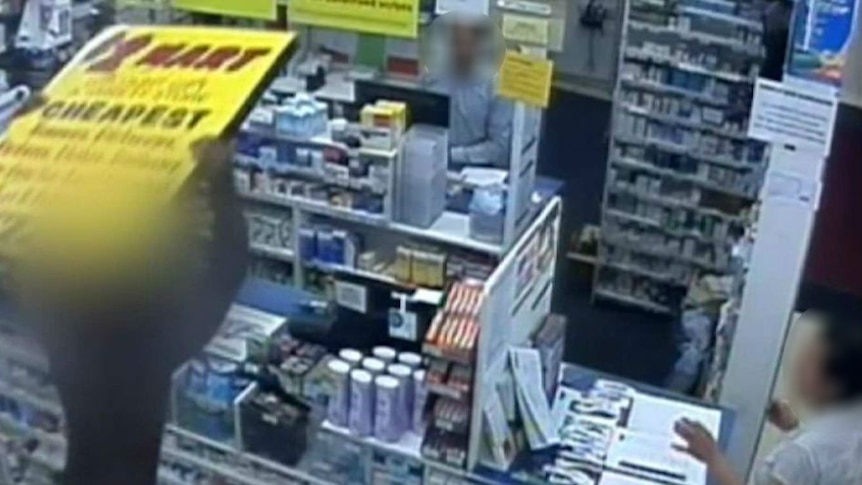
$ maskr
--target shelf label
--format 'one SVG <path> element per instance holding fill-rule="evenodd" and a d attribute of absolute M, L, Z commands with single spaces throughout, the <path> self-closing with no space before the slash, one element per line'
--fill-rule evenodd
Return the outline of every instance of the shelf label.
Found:
<path fill-rule="evenodd" d="M 549 103 L 553 68 L 553 61 L 519 53 L 514 51 L 507 51 L 501 68 L 499 95 L 534 106 L 546 109 Z"/>
<path fill-rule="evenodd" d="M 266 20 L 275 20 L 277 16 L 276 11 L 276 0 L 174 0 L 174 4 L 175 8 L 179 9 L 212 14 L 216 14 L 237 17 L 242 17 Z"/>
<path fill-rule="evenodd" d="M 192 150 L 198 140 L 218 137 L 241 121 L 256 99 L 235 94 L 257 92 L 278 69 L 296 35 L 288 33 L 154 26 L 116 26 L 103 31 L 83 48 L 43 90 L 44 103 L 14 120 L 0 149 L 0 249 L 9 250 L 24 226 L 30 226 L 32 212 L 44 217 L 45 240 L 62 260 L 77 250 L 92 252 L 94 262 L 107 259 L 96 252 L 110 249 L 136 255 L 129 249 L 160 241 L 169 225 L 159 207 L 176 195 L 189 178 L 196 165 Z"/>
<path fill-rule="evenodd" d="M 830 150 L 838 102 L 837 98 L 819 91 L 785 84 L 761 78 L 757 78 L 752 107 L 748 137 L 773 144 L 789 145 L 801 151 L 814 152 L 822 156 L 827 156 Z"/>
<path fill-rule="evenodd" d="M 363 314 L 367 313 L 368 299 L 367 288 L 363 285 L 336 280 L 335 283 L 335 298 L 338 305 Z"/>
<path fill-rule="evenodd" d="M 288 7 L 288 18 L 292 22 L 330 28 L 399 37 L 416 38 L 418 34 L 419 0 L 290 0 Z"/>

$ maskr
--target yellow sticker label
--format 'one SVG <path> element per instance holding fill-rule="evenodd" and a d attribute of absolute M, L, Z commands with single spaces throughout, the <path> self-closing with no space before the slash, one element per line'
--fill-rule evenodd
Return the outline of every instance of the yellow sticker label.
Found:
<path fill-rule="evenodd" d="M 288 4 L 288 17 L 291 22 L 354 31 L 399 37 L 416 38 L 418 33 L 419 0 L 290 0 Z"/>
<path fill-rule="evenodd" d="M 548 107 L 552 82 L 553 62 L 546 59 L 531 56 L 513 51 L 507 51 L 503 61 L 500 73 L 500 85 L 499 92 L 501 96 L 526 103 L 536 107 L 544 108 Z"/>
<path fill-rule="evenodd" d="M 524 42 L 543 45 L 548 45 L 550 41 L 550 25 L 548 19 L 532 17 L 521 15 L 507 13 L 503 15 L 502 28 L 502 32 L 504 37 L 508 40 L 519 42 Z"/>
<path fill-rule="evenodd" d="M 137 221 L 107 216 L 107 212 L 138 211 L 149 204 L 170 200 L 187 180 L 195 166 L 190 146 L 199 139 L 219 136 L 238 125 L 260 91 L 285 60 L 296 35 L 291 33 L 184 27 L 140 27 L 118 26 L 105 30 L 88 43 L 43 90 L 44 104 L 13 121 L 0 148 L 0 249 L 12 244 L 26 216 L 44 209 L 57 213 L 56 200 L 74 201 L 74 208 L 65 212 L 87 211 L 86 218 L 111 220 L 132 227 Z M 122 228 L 106 225 L 104 238 Z"/>
<path fill-rule="evenodd" d="M 276 11 L 276 0 L 174 0 L 174 6 L 179 9 L 187 10 L 205 13 L 216 14 L 239 17 L 244 17 L 267 20 L 275 20 L 277 16 Z"/>

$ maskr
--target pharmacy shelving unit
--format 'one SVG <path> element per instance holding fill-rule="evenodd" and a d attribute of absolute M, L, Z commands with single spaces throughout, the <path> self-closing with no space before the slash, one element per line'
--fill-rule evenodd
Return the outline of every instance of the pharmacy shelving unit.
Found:
<path fill-rule="evenodd" d="M 324 422 L 317 439 L 326 454 L 346 445 L 352 447 L 368 477 L 358 483 L 375 483 L 370 476 L 375 466 L 397 466 L 403 462 L 416 469 L 417 483 L 494 483 L 469 472 L 488 455 L 483 449 L 484 437 L 483 405 L 508 376 L 507 349 L 513 345 L 526 345 L 530 336 L 550 312 L 557 253 L 561 206 L 560 198 L 554 198 L 543 206 L 516 245 L 507 253 L 481 288 L 482 302 L 476 316 L 479 329 L 476 345 L 466 355 L 474 369 L 474 384 L 470 401 L 470 423 L 467 437 L 466 460 L 461 468 L 430 460 L 420 454 L 419 443 L 409 448 L 384 444 L 372 439 L 355 436 L 344 430 L 327 428 Z M 314 467 L 288 467 L 246 452 L 234 446 L 187 431 L 172 424 L 166 427 L 158 482 L 165 485 L 194 484 L 175 472 L 178 468 L 216 482 L 234 485 L 261 485 L 265 483 L 308 485 L 327 485 L 345 482 L 318 475 Z M 37 450 L 28 454 L 37 465 L 40 478 L 25 482 L 53 484 L 52 478 L 63 470 L 66 446 L 61 408 L 54 391 L 42 382 L 6 382 L 0 373 L 0 402 L 14 402 L 52 417 L 53 431 L 49 431 L 0 409 L 0 442 L 4 436 L 37 440 Z M 11 337 L 13 332 L 0 333 L 0 369 L 5 369 L 9 362 L 44 374 L 48 369 L 48 362 L 38 348 L 26 337 Z M 324 476 L 332 471 L 322 470 Z"/>
<path fill-rule="evenodd" d="M 732 248 L 735 238 L 743 232 L 746 210 L 756 198 L 764 175 L 764 150 L 746 137 L 751 95 L 763 53 L 759 15 L 754 4 L 727 0 L 633 0 L 627 3 L 613 113 L 602 215 L 601 232 L 593 294 L 595 299 L 608 300 L 658 313 L 674 314 L 688 284 L 702 274 L 725 274 L 731 271 Z"/>

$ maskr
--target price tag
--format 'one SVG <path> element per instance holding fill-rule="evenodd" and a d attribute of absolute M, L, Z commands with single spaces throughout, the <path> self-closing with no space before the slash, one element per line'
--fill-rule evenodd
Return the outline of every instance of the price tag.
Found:
<path fill-rule="evenodd" d="M 339 305 L 363 314 L 367 312 L 367 289 L 363 285 L 341 281 L 335 281 L 335 288 L 336 301 Z"/>

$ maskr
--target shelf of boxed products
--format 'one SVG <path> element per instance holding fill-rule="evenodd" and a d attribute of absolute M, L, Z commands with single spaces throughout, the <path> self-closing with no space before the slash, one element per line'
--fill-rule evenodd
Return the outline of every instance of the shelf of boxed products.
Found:
<path fill-rule="evenodd" d="M 625 239 L 623 236 L 603 236 L 602 240 L 605 245 L 618 247 L 626 250 L 643 254 L 659 258 L 664 258 L 695 266 L 710 271 L 719 272 L 723 272 L 729 269 L 729 262 L 720 263 L 714 260 L 710 260 L 704 257 L 698 257 L 684 254 L 679 250 L 658 249 L 655 245 Z"/>
<path fill-rule="evenodd" d="M 685 71 L 691 73 L 713 78 L 732 83 L 741 83 L 752 84 L 755 80 L 754 76 L 725 71 L 700 65 L 687 61 L 682 58 L 651 51 L 646 48 L 641 48 L 629 47 L 624 50 L 624 58 L 635 61 L 643 61 L 672 67 L 674 69 Z"/>
<path fill-rule="evenodd" d="M 703 91 L 698 91 L 670 85 L 643 77 L 636 77 L 630 74 L 619 76 L 621 84 L 629 88 L 638 88 L 662 94 L 667 94 L 686 98 L 691 101 L 714 106 L 721 108 L 727 108 L 731 106 L 731 102 L 727 99 L 719 97 L 716 94 Z"/>
<path fill-rule="evenodd" d="M 429 398 L 430 412 L 421 454 L 426 458 L 461 469 L 466 466 L 468 449 L 476 349 L 478 344 L 480 314 L 484 301 L 483 286 L 457 282 L 451 285 L 447 293 L 445 302 L 433 320 L 424 338 L 423 352 L 430 361 L 426 375 L 426 387 Z"/>
<path fill-rule="evenodd" d="M 708 235 L 696 229 L 686 229 L 674 228 L 668 223 L 657 219 L 612 208 L 608 208 L 605 212 L 605 215 L 621 221 L 628 222 L 643 226 L 651 230 L 658 231 L 673 237 L 684 239 L 690 238 L 698 240 L 705 243 L 714 244 L 727 244 L 727 235 Z"/>
<path fill-rule="evenodd" d="M 685 156 L 698 161 L 734 169 L 745 170 L 753 170 L 759 167 L 758 162 L 747 162 L 725 156 L 703 153 L 699 149 L 695 149 L 679 144 L 645 136 L 626 135 L 618 132 L 614 137 L 614 142 L 651 148 L 667 153 Z"/>
<path fill-rule="evenodd" d="M 661 35 L 673 35 L 685 41 L 694 41 L 709 46 L 716 46 L 723 47 L 744 54 L 751 56 L 758 56 L 763 54 L 763 47 L 759 42 L 751 43 L 743 42 L 742 40 L 706 33 L 697 32 L 680 26 L 662 25 L 656 23 L 633 20 L 630 20 L 628 25 L 630 29 L 637 31 L 644 31 Z"/>
<path fill-rule="evenodd" d="M 386 195 L 386 189 L 380 183 L 365 179 L 338 177 L 326 173 L 325 170 L 311 167 L 294 166 L 289 163 L 277 162 L 277 168 L 273 170 L 279 175 L 306 178 L 326 184 L 358 191 L 366 191 L 378 195 Z M 236 154 L 235 159 L 236 163 L 242 167 L 263 167 L 265 164 L 256 158 L 240 154 Z"/>
<path fill-rule="evenodd" d="M 666 0 L 636 0 L 630 7 L 633 11 L 642 10 L 649 12 L 663 13 L 674 16 L 683 16 L 698 17 L 704 20 L 721 22 L 750 31 L 754 33 L 759 33 L 763 31 L 762 23 L 749 17 L 735 14 L 731 12 L 741 5 L 742 3 L 717 0 L 711 0 L 694 5 L 689 5 L 696 2 L 681 2 Z M 708 4 L 712 9 L 703 8 Z"/>
<path fill-rule="evenodd" d="M 726 213 L 717 209 L 709 208 L 698 205 L 697 201 L 651 193 L 634 188 L 629 184 L 614 184 L 608 187 L 608 192 L 630 195 L 646 202 L 675 209 L 682 209 L 692 211 L 706 216 L 717 217 L 732 222 L 743 222 L 744 219 L 740 216 Z"/>
<path fill-rule="evenodd" d="M 607 258 L 603 258 L 600 263 L 607 267 L 623 272 L 645 277 L 657 281 L 676 286 L 688 286 L 684 278 L 669 272 L 664 273 L 642 267 L 633 263 L 623 263 Z"/>
<path fill-rule="evenodd" d="M 624 168 L 642 171 L 663 178 L 668 178 L 678 181 L 691 183 L 701 189 L 709 190 L 739 198 L 750 200 L 756 199 L 756 195 L 752 193 L 739 190 L 732 187 L 725 186 L 701 176 L 681 172 L 668 168 L 664 168 L 658 167 L 650 163 L 628 157 L 615 157 L 611 159 L 611 164 Z"/>
<path fill-rule="evenodd" d="M 672 308 L 666 305 L 659 304 L 644 298 L 639 297 L 629 294 L 625 294 L 610 288 L 605 288 L 598 286 L 594 289 L 594 295 L 600 298 L 614 301 L 641 308 L 657 313 L 664 314 L 669 314 L 673 313 Z"/>
<path fill-rule="evenodd" d="M 719 127 L 714 124 L 701 120 L 663 114 L 658 111 L 645 106 L 636 105 L 632 103 L 620 103 L 621 107 L 630 114 L 641 116 L 660 122 L 694 130 L 706 132 L 720 136 L 741 141 L 745 141 L 748 139 L 746 131 L 741 129 L 732 129 Z"/>
<path fill-rule="evenodd" d="M 250 191 L 241 189 L 237 192 L 244 198 L 260 202 L 297 209 L 313 214 L 360 224 L 370 227 L 388 230 L 409 236 L 497 256 L 502 253 L 502 246 L 471 239 L 469 233 L 469 215 L 447 211 L 443 212 L 437 220 L 427 229 L 389 220 L 385 217 L 350 208 L 340 207 L 302 197 Z"/>

